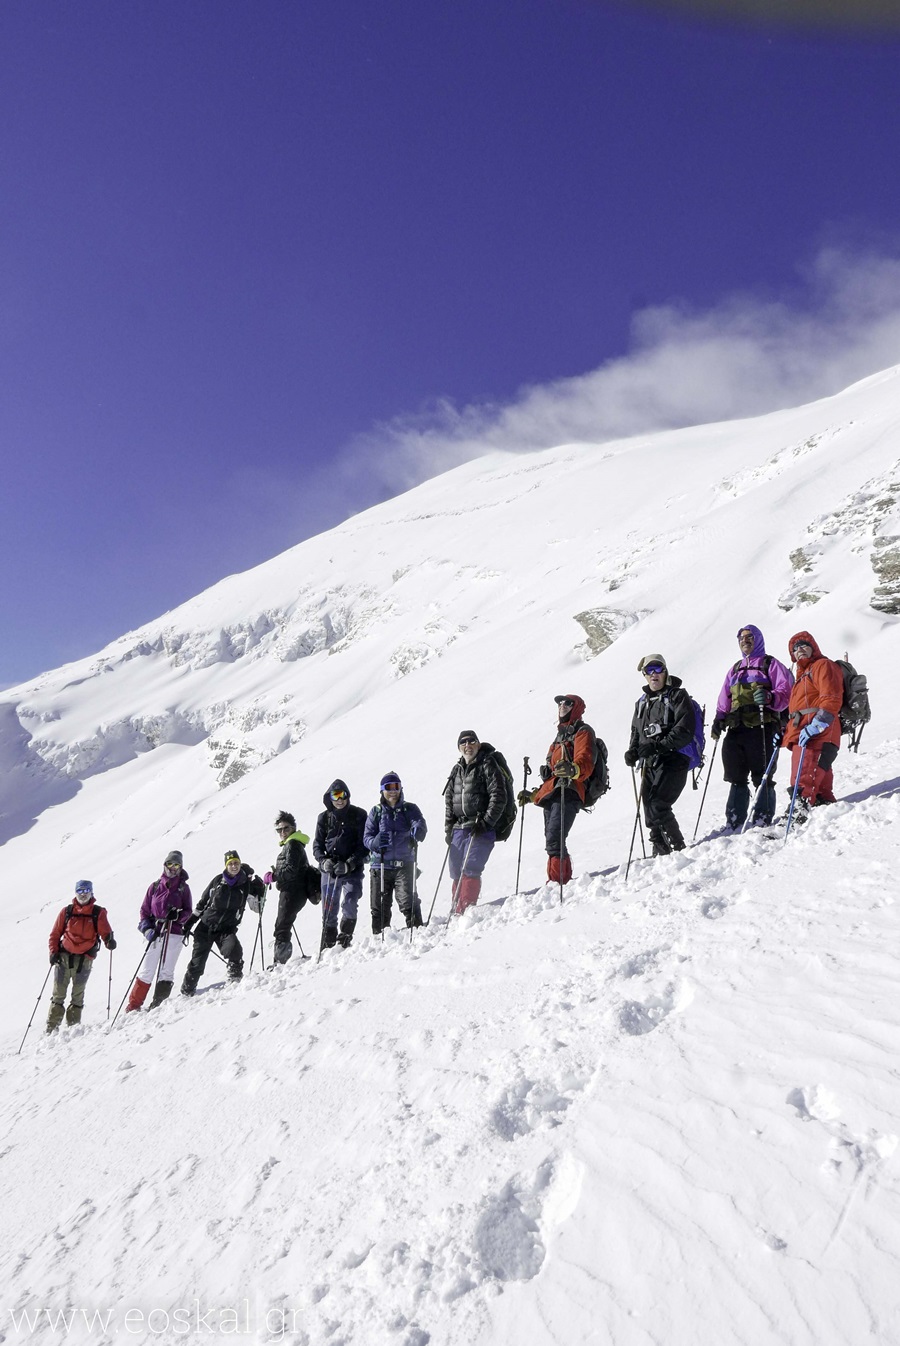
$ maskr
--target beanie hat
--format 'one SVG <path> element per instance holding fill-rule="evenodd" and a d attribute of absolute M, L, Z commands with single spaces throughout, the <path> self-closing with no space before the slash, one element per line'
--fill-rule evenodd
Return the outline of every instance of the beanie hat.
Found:
<path fill-rule="evenodd" d="M 458 734 L 457 746 L 459 746 L 464 738 L 472 738 L 480 742 L 477 735 L 473 729 L 464 729 Z"/>
<path fill-rule="evenodd" d="M 183 855 L 181 851 L 177 850 L 173 850 L 168 853 L 163 864 L 167 867 L 174 864 L 181 866 L 183 863 Z"/>
<path fill-rule="evenodd" d="M 652 653 L 642 657 L 637 667 L 638 672 L 643 672 L 646 665 L 657 663 L 667 670 L 667 664 L 665 659 L 660 653 Z"/>
<path fill-rule="evenodd" d="M 382 779 L 380 783 L 380 787 L 383 792 L 389 785 L 398 789 L 402 788 L 401 782 L 397 773 L 389 772 Z"/>

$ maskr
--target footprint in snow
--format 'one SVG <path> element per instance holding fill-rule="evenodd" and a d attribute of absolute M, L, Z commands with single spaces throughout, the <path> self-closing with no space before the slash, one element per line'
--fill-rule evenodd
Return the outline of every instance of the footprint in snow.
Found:
<path fill-rule="evenodd" d="M 626 1000 L 619 1008 L 617 1017 L 620 1030 L 630 1036 L 640 1036 L 651 1032 L 658 1027 L 671 1013 L 683 1010 L 693 999 L 693 990 L 685 981 L 678 984 L 669 984 L 661 994 L 647 997 L 644 1001 Z"/>

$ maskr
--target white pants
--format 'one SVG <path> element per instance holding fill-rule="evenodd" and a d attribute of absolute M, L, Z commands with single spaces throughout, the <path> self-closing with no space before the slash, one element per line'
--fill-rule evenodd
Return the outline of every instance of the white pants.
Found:
<path fill-rule="evenodd" d="M 158 936 L 148 947 L 137 974 L 137 979 L 149 984 L 154 980 L 159 966 L 159 981 L 174 981 L 175 968 L 182 948 L 183 935 L 170 933 L 163 958 L 163 947 L 166 943 L 165 935 Z"/>

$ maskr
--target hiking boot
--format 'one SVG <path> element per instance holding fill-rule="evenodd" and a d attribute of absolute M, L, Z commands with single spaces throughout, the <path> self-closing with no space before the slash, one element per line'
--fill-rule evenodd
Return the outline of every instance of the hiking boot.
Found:
<path fill-rule="evenodd" d="M 243 963 L 234 961 L 227 964 L 227 977 L 229 981 L 236 982 L 241 980 L 243 975 Z"/>
<path fill-rule="evenodd" d="M 353 935 L 356 925 L 356 918 L 346 918 L 342 920 L 338 937 L 338 942 L 342 948 L 348 948 L 352 942 Z"/>
<path fill-rule="evenodd" d="M 173 984 L 172 981 L 157 981 L 154 994 L 149 1008 L 156 1008 L 168 998 L 171 992 Z"/>
<path fill-rule="evenodd" d="M 284 941 L 276 941 L 274 948 L 274 962 L 278 964 L 283 964 L 290 960 L 292 953 L 292 944 L 290 940 Z"/>
<path fill-rule="evenodd" d="M 328 925 L 324 928 L 323 937 L 323 948 L 332 948 L 336 945 L 338 937 L 338 930 L 336 926 Z"/>
<path fill-rule="evenodd" d="M 197 978 L 187 973 L 183 980 L 180 993 L 184 996 L 194 996 L 197 986 Z"/>
<path fill-rule="evenodd" d="M 81 1021 L 83 1007 L 79 1005 L 75 1005 L 70 1003 L 66 1010 L 66 1022 L 67 1026 L 78 1025 Z"/>

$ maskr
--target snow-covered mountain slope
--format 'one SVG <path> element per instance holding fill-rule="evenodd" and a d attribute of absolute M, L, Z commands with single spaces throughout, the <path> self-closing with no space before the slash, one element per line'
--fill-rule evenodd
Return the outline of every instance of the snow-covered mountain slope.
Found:
<path fill-rule="evenodd" d="M 202 1340 L 209 1328 L 190 1313 L 250 1313 L 250 1339 L 408 1346 L 498 1342 L 900 1342 L 893 1287 L 897 1274 L 895 921 L 900 720 L 892 689 L 900 605 L 900 370 L 890 370 L 823 402 L 745 422 L 468 464 L 220 585 L 98 654 L 1 695 L 0 824 L 8 899 L 0 920 L 9 965 L 2 980 L 4 1240 L 0 1341 L 23 1339 L 10 1309 L 101 1308 L 116 1317 L 72 1340 Z M 613 791 L 571 835 L 577 876 L 563 907 L 546 887 L 514 899 L 515 842 L 498 848 L 485 875 L 484 904 L 452 927 L 374 942 L 364 928 L 353 949 L 121 1021 L 106 1034 L 106 954 L 90 981 L 84 1026 L 44 1040 L 45 995 L 22 1056 L 14 1055 L 45 972 L 48 928 L 79 877 L 90 876 L 116 927 L 114 1008 L 141 953 L 136 909 L 168 848 L 180 846 L 198 893 L 232 844 L 261 870 L 274 858 L 273 814 L 287 806 L 309 833 L 331 778 L 345 776 L 359 804 L 373 804 L 382 772 L 395 768 L 433 826 L 420 855 L 427 906 L 443 859 L 441 790 L 463 725 L 503 748 L 517 774 L 527 752 L 536 768 L 554 732 L 553 693 L 577 690 L 611 751 Z M 760 625 L 778 658 L 801 627 L 869 674 L 875 715 L 858 757 L 839 756 L 835 790 L 848 801 L 818 815 L 786 848 L 758 836 L 720 838 L 622 877 L 634 807 L 622 758 L 642 653 L 660 648 L 695 696 L 711 708 L 745 621 Z M 522 867 L 526 888 L 542 882 L 540 818 L 529 810 Z M 725 791 L 716 762 L 700 835 L 720 822 Z M 700 797 L 688 791 L 676 810 L 690 834 Z M 297 928 L 315 949 L 318 912 L 305 908 Z M 297 1318 L 279 1337 L 279 1310 Z M 56 1339 L 46 1322 L 31 1339 Z"/>

